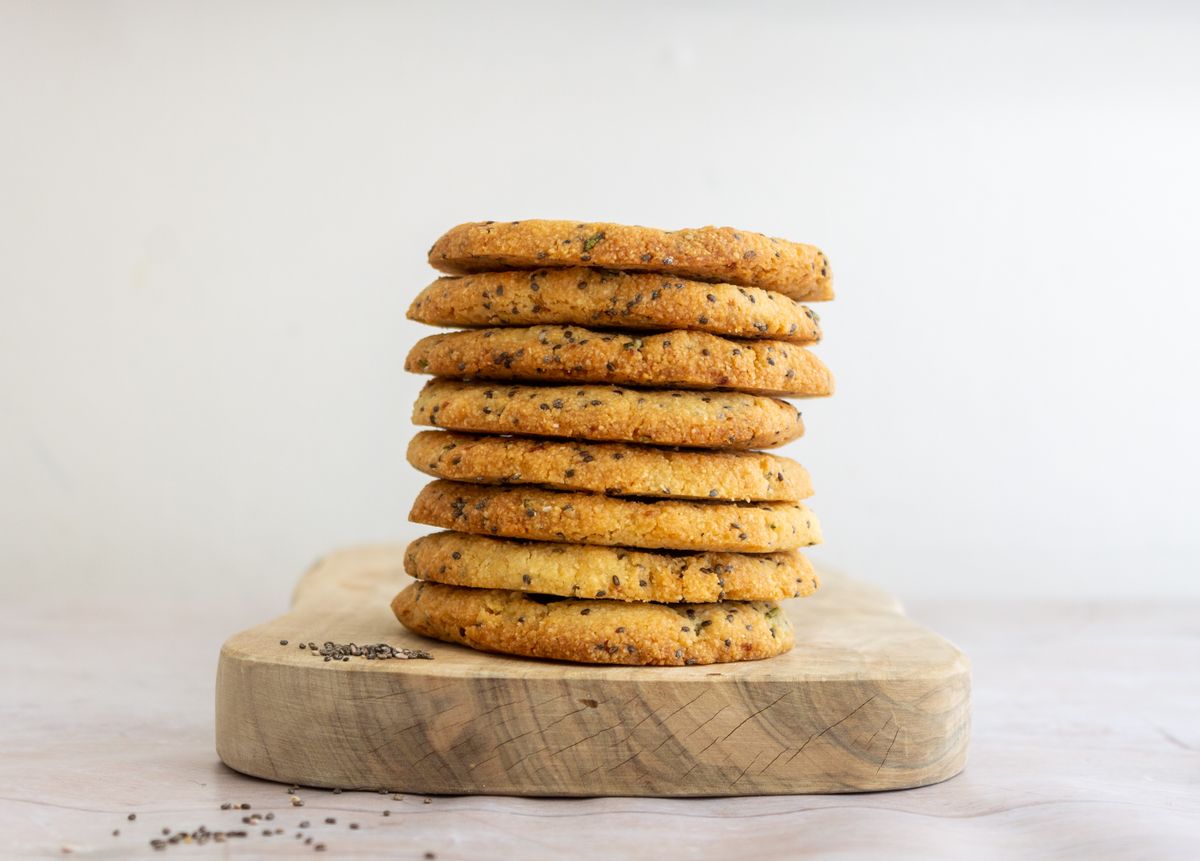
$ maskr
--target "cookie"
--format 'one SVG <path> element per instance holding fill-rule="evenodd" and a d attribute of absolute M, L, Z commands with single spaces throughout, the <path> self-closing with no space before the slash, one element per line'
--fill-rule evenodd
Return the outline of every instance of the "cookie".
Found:
<path fill-rule="evenodd" d="M 678 331 L 641 336 L 624 333 L 607 333 L 569 326 L 541 326 L 471 330 L 429 336 L 420 340 L 409 353 L 404 367 L 410 372 L 478 379 L 592 383 L 696 389 L 728 389 L 752 393 L 796 397 L 828 396 L 833 392 L 833 376 L 819 359 L 806 349 L 783 342 L 734 340 L 702 332 Z"/>
<path fill-rule="evenodd" d="M 767 601 L 806 596 L 816 590 L 819 581 L 808 559 L 796 551 L 767 554 L 717 553 L 686 554 L 633 550 L 628 548 L 499 539 L 456 532 L 441 532 L 414 540 L 405 553 L 405 569 L 414 578 L 463 587 L 511 590 L 575 598 L 602 598 L 631 602 L 700 603 L 727 601 Z"/>
<path fill-rule="evenodd" d="M 832 283 L 827 257 L 815 247 L 727 227 L 706 227 L 673 231 L 619 224 L 540 220 L 512 222 L 479 222 L 462 224 L 451 229 L 434 243 L 427 258 L 434 268 L 454 275 L 503 270 L 573 267 L 581 266 L 630 271 L 665 273 L 673 276 L 775 290 L 798 300 L 824 300 L 833 298 Z"/>
<path fill-rule="evenodd" d="M 792 626 L 780 606 L 770 602 L 733 602 L 675 605 L 553 598 L 514 591 L 467 588 L 420 581 L 407 587 L 392 601 L 392 610 L 402 624 L 421 635 L 490 652 L 591 663 L 671 666 L 718 663 L 767 658 L 789 651 L 795 641 Z"/>
<path fill-rule="evenodd" d="M 422 431 L 408 444 L 408 463 L 425 473 L 444 479 L 492 484 L 537 484 L 565 490 L 588 491 L 613 495 L 747 501 L 795 501 L 812 495 L 809 475 L 802 466 L 789 458 L 757 452 L 679 450 L 620 443 L 591 443 L 523 437 L 479 436 L 450 432 Z"/>
<path fill-rule="evenodd" d="M 814 515 L 802 503 L 706 503 L 671 500 L 642 501 L 588 493 L 563 492 L 531 487 L 511 488 L 436 480 L 419 492 L 408 517 L 415 522 L 463 532 L 524 539 L 651 548 L 758 553 L 785 551 L 821 542 L 820 527 Z"/>
<path fill-rule="evenodd" d="M 519 326 L 562 324 L 629 330 L 691 330 L 742 338 L 766 338 L 801 344 L 817 343 L 821 337 L 818 314 L 793 299 L 775 291 L 718 283 L 707 283 L 650 273 L 634 273 L 578 268 L 482 273 L 468 276 L 440 278 L 424 289 L 410 305 L 407 318 L 432 325 L 455 327 Z"/>
<path fill-rule="evenodd" d="M 412 410 L 412 423 L 472 432 L 562 437 L 600 441 L 636 442 L 670 446 L 733 449 L 773 448 L 799 438 L 805 432 L 800 413 L 787 402 L 768 397 L 733 392 L 649 391 L 610 386 L 556 386 L 500 385 L 482 382 L 467 383 L 435 379 L 424 386 Z"/>

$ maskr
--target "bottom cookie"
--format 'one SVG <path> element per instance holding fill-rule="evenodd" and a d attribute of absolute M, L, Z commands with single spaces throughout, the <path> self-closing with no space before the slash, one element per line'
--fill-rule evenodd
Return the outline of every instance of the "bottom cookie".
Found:
<path fill-rule="evenodd" d="M 727 602 L 700 604 L 663 604 L 569 599 L 504 590 L 479 589 L 419 581 L 402 590 L 391 603 L 398 620 L 418 634 L 486 651 L 587 663 L 673 666 L 755 660 L 782 654 L 794 645 L 794 632 L 783 610 L 773 602 Z"/>

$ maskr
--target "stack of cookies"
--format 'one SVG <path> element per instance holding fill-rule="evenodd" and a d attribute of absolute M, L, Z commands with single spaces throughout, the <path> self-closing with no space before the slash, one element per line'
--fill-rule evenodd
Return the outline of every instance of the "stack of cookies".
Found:
<path fill-rule="evenodd" d="M 406 369 L 431 376 L 414 407 L 413 422 L 440 429 L 418 433 L 407 451 L 411 465 L 436 478 L 418 494 L 410 519 L 448 530 L 414 540 L 406 553 L 406 570 L 419 581 L 402 590 L 391 606 L 401 622 L 417 633 L 487 651 L 605 664 L 683 665 L 760 659 L 790 650 L 795 636 L 777 600 L 812 594 L 817 576 L 798 548 L 820 542 L 818 521 L 801 501 L 812 493 L 808 475 L 796 461 L 753 449 L 779 447 L 804 433 L 799 411 L 781 398 L 832 394 L 832 374 L 805 346 L 820 340 L 818 316 L 799 302 L 833 298 L 827 260 L 817 248 L 726 228 L 669 231 L 592 222 L 524 221 L 469 223 L 453 228 L 433 245 L 428 261 L 446 274 L 419 294 L 407 313 L 412 320 L 465 330 L 425 337 L 408 354 Z"/>

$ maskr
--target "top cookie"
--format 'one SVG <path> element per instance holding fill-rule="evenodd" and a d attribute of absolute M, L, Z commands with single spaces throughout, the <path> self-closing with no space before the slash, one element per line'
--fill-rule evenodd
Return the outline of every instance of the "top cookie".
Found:
<path fill-rule="evenodd" d="M 728 284 L 703 282 L 650 273 L 633 273 L 575 267 L 571 268 L 481 273 L 462 277 L 441 277 L 424 289 L 409 306 L 407 318 L 437 326 L 483 327 L 564 324 L 631 330 L 691 330 L 743 338 L 763 338 L 801 344 L 817 343 L 822 337 L 817 314 L 794 299 L 774 291 Z"/>
<path fill-rule="evenodd" d="M 827 257 L 816 247 L 725 227 L 708 227 L 671 231 L 619 224 L 540 220 L 510 222 L 474 222 L 454 227 L 435 242 L 429 253 L 429 263 L 444 273 L 459 274 L 516 269 L 556 268 L 581 266 L 644 272 L 657 272 L 701 280 L 775 290 L 795 299 L 816 301 L 834 298 Z"/>

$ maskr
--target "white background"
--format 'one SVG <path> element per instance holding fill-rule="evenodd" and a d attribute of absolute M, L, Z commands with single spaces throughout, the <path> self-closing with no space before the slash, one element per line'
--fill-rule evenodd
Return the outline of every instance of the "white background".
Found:
<path fill-rule="evenodd" d="M 726 224 L 819 244 L 832 258 L 839 300 L 820 307 L 828 339 L 818 350 L 839 376 L 837 397 L 804 405 L 809 435 L 785 450 L 813 471 L 827 542 L 813 557 L 914 598 L 938 594 L 1023 597 L 1200 594 L 1200 530 L 1196 526 L 1200 185 L 1200 16 L 1195 5 L 944 4 L 650 3 L 27 3 L 0 2 L 0 590 L 47 589 L 72 595 L 166 587 L 181 596 L 277 594 L 280 604 L 301 568 L 333 546 L 415 536 L 405 514 L 423 478 L 404 463 L 410 404 L 422 380 L 401 372 L 406 349 L 427 330 L 403 320 L 410 298 L 433 277 L 423 257 L 435 236 L 461 220 L 545 217 L 621 221 L 667 227 Z"/>

